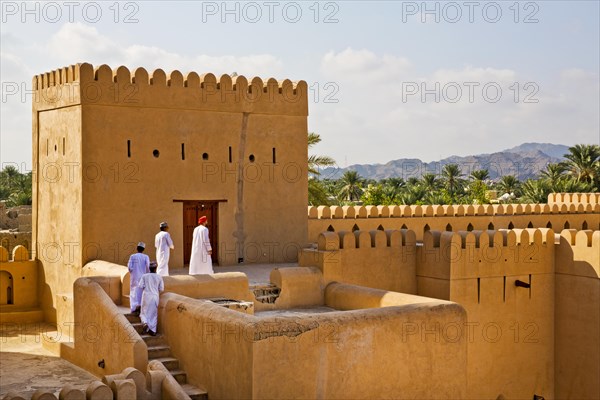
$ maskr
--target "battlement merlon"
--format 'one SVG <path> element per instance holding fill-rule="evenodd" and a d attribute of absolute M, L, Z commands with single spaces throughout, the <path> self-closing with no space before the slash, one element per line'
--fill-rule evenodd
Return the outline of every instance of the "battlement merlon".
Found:
<path fill-rule="evenodd" d="M 543 228 L 527 229 L 446 232 L 448 231 L 426 231 L 423 236 L 423 245 L 420 249 L 419 261 L 417 265 L 417 274 L 421 276 L 432 277 L 440 279 L 462 279 L 488 277 L 495 277 L 550 273 L 554 273 L 554 263 L 555 235 L 553 229 Z"/>
<path fill-rule="evenodd" d="M 132 74 L 127 67 L 122 66 L 114 70 L 106 65 L 95 67 L 88 63 L 82 63 L 34 76 L 32 82 L 34 93 L 33 102 L 33 112 L 79 105 L 100 105 L 107 106 L 178 108 L 192 110 L 298 116 L 308 116 L 308 87 L 305 81 L 293 82 L 289 80 L 278 81 L 272 78 L 265 81 L 257 77 L 249 81 L 243 76 L 232 77 L 226 74 L 218 78 L 212 73 L 201 75 L 195 72 L 190 72 L 185 75 L 176 70 L 167 75 L 162 69 L 156 69 L 150 74 L 143 68 L 137 68 Z"/>

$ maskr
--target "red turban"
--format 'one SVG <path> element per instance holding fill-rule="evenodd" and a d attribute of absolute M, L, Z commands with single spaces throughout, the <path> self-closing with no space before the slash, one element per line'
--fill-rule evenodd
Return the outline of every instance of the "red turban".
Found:
<path fill-rule="evenodd" d="M 198 219 L 198 223 L 201 224 L 202 224 L 207 221 L 207 217 L 206 216 L 202 216 Z"/>

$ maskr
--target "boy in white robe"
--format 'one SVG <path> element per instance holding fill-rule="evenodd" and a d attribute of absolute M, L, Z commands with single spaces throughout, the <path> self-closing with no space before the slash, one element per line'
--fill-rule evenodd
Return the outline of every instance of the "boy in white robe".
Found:
<path fill-rule="evenodd" d="M 168 264 L 170 256 L 170 249 L 174 249 L 174 245 L 170 235 L 168 232 L 169 228 L 167 222 L 160 222 L 160 232 L 155 236 L 156 258 L 158 265 L 157 273 L 162 276 L 169 276 L 169 269 Z"/>
<path fill-rule="evenodd" d="M 137 246 L 137 253 L 131 255 L 128 262 L 128 269 L 130 273 L 130 309 L 133 314 L 139 315 L 140 313 L 142 291 L 139 287 L 139 282 L 142 276 L 150 271 L 149 268 L 150 260 L 148 256 L 143 253 L 145 249 L 145 242 L 139 242 Z"/>
<path fill-rule="evenodd" d="M 198 219 L 199 226 L 196 227 L 193 232 L 193 238 L 189 268 L 189 275 L 204 274 L 213 274 L 214 272 L 212 265 L 212 260 L 211 256 L 212 252 L 212 248 L 209 239 L 209 231 L 207 227 L 207 216 L 203 216 Z"/>
<path fill-rule="evenodd" d="M 152 262 L 150 266 L 150 273 L 144 274 L 140 280 L 139 287 L 143 289 L 141 305 L 141 310 L 140 317 L 141 321 L 144 325 L 144 329 L 143 333 L 147 333 L 152 336 L 155 336 L 157 331 L 157 314 L 160 292 L 164 291 L 164 283 L 162 277 L 156 273 L 157 269 L 156 263 Z"/>

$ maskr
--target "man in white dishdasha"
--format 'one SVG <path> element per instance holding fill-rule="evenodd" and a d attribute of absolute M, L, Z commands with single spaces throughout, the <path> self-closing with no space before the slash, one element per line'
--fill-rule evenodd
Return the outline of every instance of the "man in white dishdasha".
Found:
<path fill-rule="evenodd" d="M 140 318 L 144 328 L 143 333 L 146 333 L 152 336 L 155 336 L 157 331 L 157 314 L 160 294 L 164 289 L 164 283 L 162 277 L 156 273 L 157 269 L 157 264 L 154 262 L 150 264 L 150 273 L 144 274 L 141 279 L 139 285 L 142 290 L 143 288 Z"/>
<path fill-rule="evenodd" d="M 156 258 L 158 265 L 157 273 L 162 276 L 169 276 L 169 268 L 168 264 L 170 256 L 170 250 L 174 249 L 174 245 L 170 235 L 168 232 L 169 228 L 167 222 L 161 222 L 159 228 L 160 226 L 160 232 L 155 236 Z"/>
<path fill-rule="evenodd" d="M 142 291 L 139 287 L 139 282 L 142 276 L 150 271 L 149 269 L 150 261 L 149 257 L 143 253 L 145 249 L 145 243 L 140 241 L 137 245 L 137 252 L 131 255 L 128 262 L 128 269 L 130 273 L 130 309 L 133 314 L 138 315 L 140 314 Z"/>
<path fill-rule="evenodd" d="M 189 275 L 204 274 L 213 274 L 214 272 L 212 265 L 212 257 L 211 259 L 212 249 L 209 238 L 209 231 L 207 227 L 208 220 L 206 216 L 201 216 L 198 221 L 199 225 L 193 230 L 193 238 L 189 268 Z"/>

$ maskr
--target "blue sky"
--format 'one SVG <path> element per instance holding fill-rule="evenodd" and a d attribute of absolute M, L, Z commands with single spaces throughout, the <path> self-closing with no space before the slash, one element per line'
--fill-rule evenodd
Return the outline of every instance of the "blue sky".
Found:
<path fill-rule="evenodd" d="M 314 151 L 334 157 L 341 167 L 356 163 L 384 163 L 392 159 L 417 157 L 429 162 L 442 157 L 499 151 L 529 141 L 567 144 L 600 142 L 599 31 L 599 1 L 471 2 L 312 1 L 202 2 L 72 2 L 30 2 L 25 10 L 20 2 L 6 1 L 2 3 L 1 50 L 2 109 L 1 114 L 0 162 L 31 165 L 31 95 L 23 102 L 14 87 L 30 86 L 32 75 L 79 62 L 172 70 L 225 73 L 307 81 L 310 88 L 309 130 L 320 133 L 324 140 Z"/>

